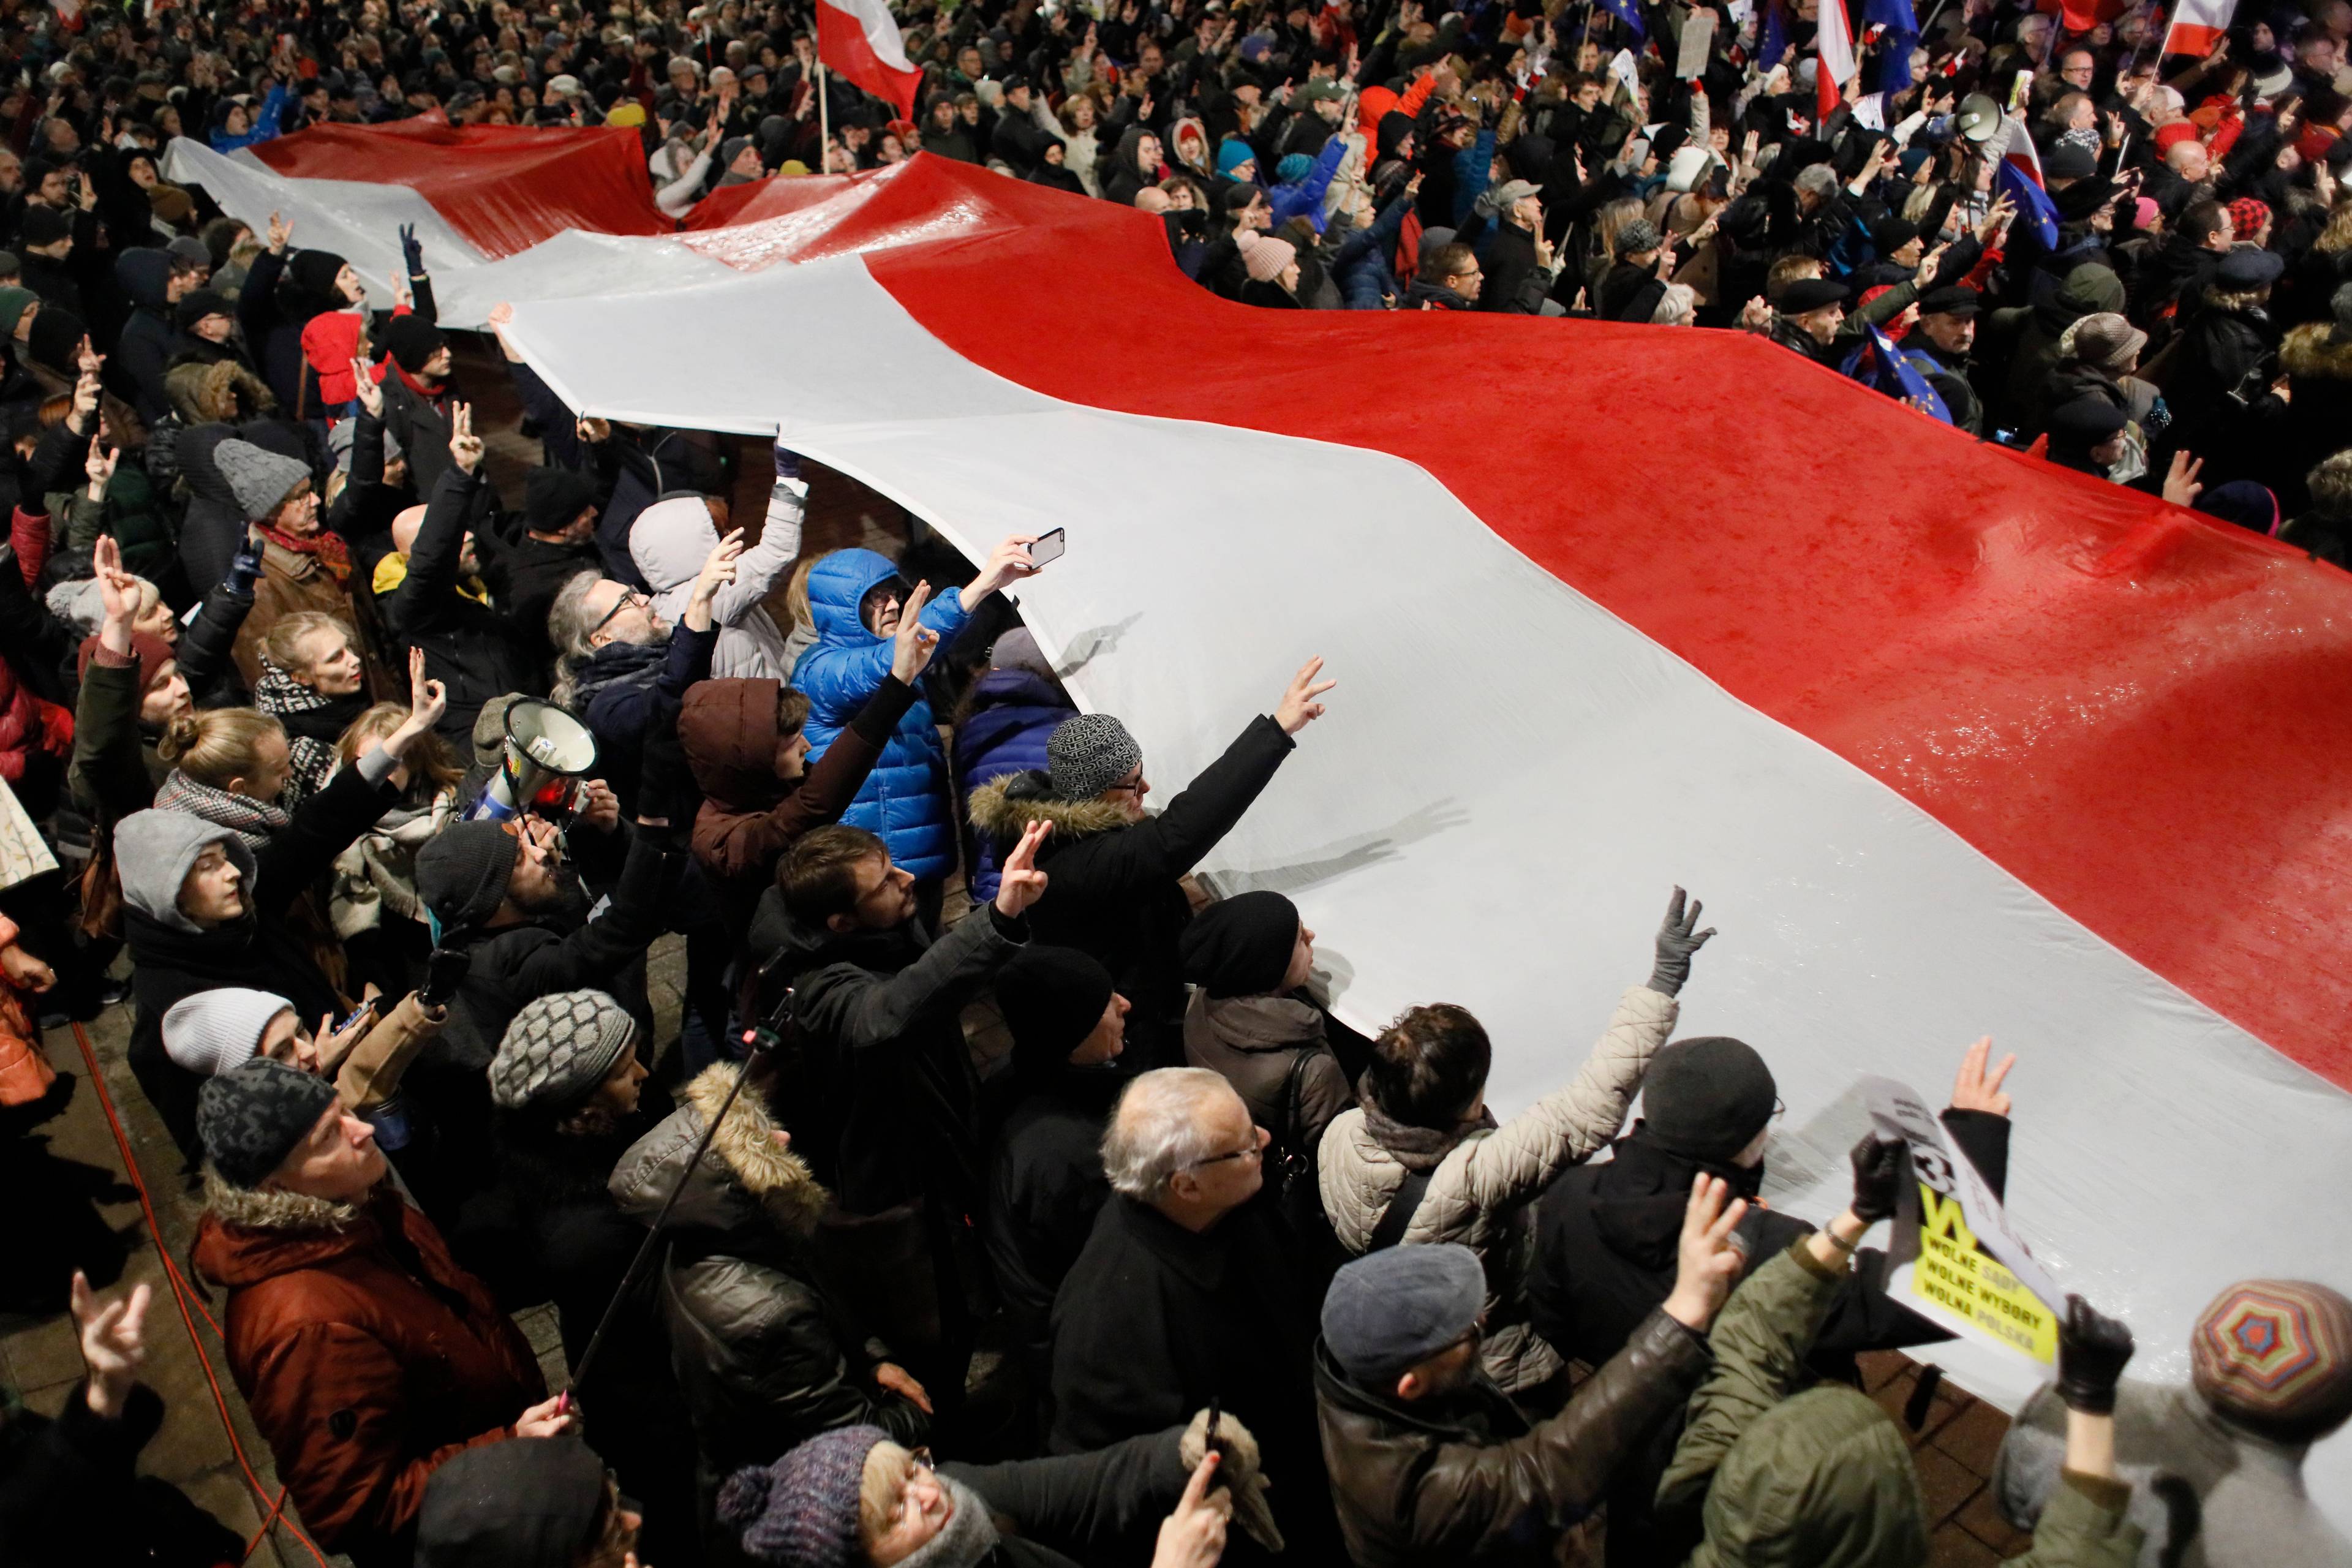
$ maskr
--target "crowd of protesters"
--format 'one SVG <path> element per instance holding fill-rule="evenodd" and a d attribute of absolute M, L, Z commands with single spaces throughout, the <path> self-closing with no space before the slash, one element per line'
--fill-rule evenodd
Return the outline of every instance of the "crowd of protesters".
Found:
<path fill-rule="evenodd" d="M 979 562 L 803 547 L 809 485 L 792 449 L 578 416 L 494 330 L 467 375 L 504 376 L 542 462 L 497 485 L 464 377 L 414 233 L 389 310 L 280 216 L 257 231 L 160 174 L 175 136 L 229 151 L 325 122 L 637 127 L 664 212 L 746 182 L 940 156 L 1159 216 L 1175 265 L 1218 296 L 1260 308 L 1456 310 L 1747 330 L 1958 426 L 2345 563 L 2352 538 L 2351 4 L 2255 10 L 2202 54 L 2168 57 L 2152 11 L 1872 5 L 1854 78 L 1829 87 L 1799 6 L 1137 1 L 900 7 L 920 96 L 887 105 L 816 67 L 805 7 L 339 5 L 299 9 L 61 7 L 0 16 L 0 396 L 10 538 L 0 563 L 0 1153 L 12 1160 L 64 1099 L 41 1029 L 129 1003 L 131 1068 L 202 1211 L 185 1266 L 302 1531 L 363 1568 L 1259 1563 L 1927 1564 L 1932 1516 L 1901 1425 L 1858 1388 L 1857 1356 L 1945 1337 L 1887 1291 L 1888 1255 L 1860 1245 L 1912 1180 L 1903 1144 L 1862 1141 L 1845 1211 L 1816 1228 L 1759 1202 L 1780 1102 L 1767 1056 L 1734 1037 L 1675 1037 L 1715 931 L 1678 888 L 1655 933 L 1623 932 L 1624 993 L 1558 999 L 1591 1054 L 1507 1120 L 1485 1098 L 1495 1043 L 1469 1010 L 1432 1000 L 1363 1038 L 1322 1009 L 1314 932 L 1276 891 L 1211 900 L 1191 877 L 1325 717 L 1337 676 L 1308 658 L 1193 779 L 1163 780 L 1118 716 L 1079 712 L 1004 590 L 1045 569 L 1016 534 Z M 2021 1412 L 1995 1492 L 2041 1564 L 2352 1564 L 2301 1483 L 2304 1453 L 2352 1416 L 2352 1301 L 2322 1284 L 2228 1283 L 2197 1327 L 2187 1385 L 2125 1382 L 2130 1331 L 2070 1298 L 2053 1384 Z M 5 1275 L 9 1307 L 73 1313 L 89 1373 L 56 1415 L 0 1405 L 0 1561 L 234 1562 L 236 1542 L 137 1478 L 163 1407 L 142 1382 L 151 1291 L 100 1296 L 36 1221 Z M 1966 1051 L 1942 1126 L 1997 1194 L 2012 1142 L 2008 1058 Z M 570 1385 L 553 1397 L 512 1313 L 552 1302 Z M 657 1029 L 648 952 L 683 938 L 680 1022 Z M 731 510 L 747 457 L 768 497 L 755 533 Z M 976 1007 L 1003 1018 L 1009 1050 L 974 1049 Z"/>

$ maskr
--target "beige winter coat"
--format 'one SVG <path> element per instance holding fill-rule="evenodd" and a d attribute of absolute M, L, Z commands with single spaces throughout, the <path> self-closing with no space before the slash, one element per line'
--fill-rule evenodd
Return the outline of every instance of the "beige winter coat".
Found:
<path fill-rule="evenodd" d="M 1402 1238 L 1406 1244 L 1457 1242 L 1479 1253 L 1487 1271 L 1488 1293 L 1484 1357 L 1487 1371 L 1507 1392 L 1530 1388 L 1558 1373 L 1561 1359 L 1524 1321 L 1525 1248 L 1532 1242 L 1525 1207 L 1568 1167 L 1592 1155 L 1617 1137 L 1652 1057 L 1669 1038 L 1678 1014 L 1677 1002 L 1643 984 L 1628 989 L 1588 1061 L 1571 1082 L 1499 1127 L 1474 1131 L 1443 1158 Z M 1353 1254 L 1364 1250 L 1406 1172 L 1396 1157 L 1380 1144 L 1360 1107 L 1342 1112 L 1328 1127 L 1319 1147 L 1319 1188 L 1324 1210 L 1343 1245 Z"/>

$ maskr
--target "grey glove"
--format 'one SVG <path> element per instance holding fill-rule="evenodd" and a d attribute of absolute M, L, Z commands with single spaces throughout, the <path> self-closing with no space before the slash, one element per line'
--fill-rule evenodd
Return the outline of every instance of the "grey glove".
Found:
<path fill-rule="evenodd" d="M 1233 1497 L 1233 1521 L 1269 1552 L 1282 1552 L 1286 1544 L 1265 1495 L 1271 1482 L 1263 1473 L 1257 1440 L 1241 1422 L 1230 1415 L 1219 1415 L 1215 1445 L 1222 1456 L 1215 1480 L 1225 1485 Z M 1207 1432 L 1211 1413 L 1206 1408 L 1197 1413 L 1180 1440 L 1179 1458 L 1188 1471 L 1197 1468 L 1208 1451 Z"/>
<path fill-rule="evenodd" d="M 1717 933 L 1713 928 L 1693 932 L 1703 909 L 1703 902 L 1690 900 L 1685 915 L 1685 891 L 1676 886 L 1656 939 L 1656 956 L 1653 973 L 1647 984 L 1650 989 L 1669 997 L 1676 996 L 1689 976 L 1692 955 Z"/>

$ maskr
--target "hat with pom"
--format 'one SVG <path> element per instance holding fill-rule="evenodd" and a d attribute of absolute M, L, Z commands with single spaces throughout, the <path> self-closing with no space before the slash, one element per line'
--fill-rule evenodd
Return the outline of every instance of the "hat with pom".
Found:
<path fill-rule="evenodd" d="M 721 1521 L 739 1531 L 743 1552 L 756 1562 L 789 1568 L 847 1568 L 863 1558 L 859 1529 L 860 1499 L 866 1458 L 888 1435 L 878 1426 L 861 1425 L 827 1431 L 797 1446 L 770 1466 L 740 1468 L 724 1483 L 716 1508 Z"/>
<path fill-rule="evenodd" d="M 1297 247 L 1288 241 L 1252 231 L 1244 231 L 1236 237 L 1247 275 L 1251 279 L 1260 282 L 1273 282 L 1296 260 Z"/>

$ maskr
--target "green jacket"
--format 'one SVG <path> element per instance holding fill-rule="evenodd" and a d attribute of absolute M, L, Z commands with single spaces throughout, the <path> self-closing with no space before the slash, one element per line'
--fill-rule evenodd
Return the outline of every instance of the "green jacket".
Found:
<path fill-rule="evenodd" d="M 1691 1401 L 1689 1420 L 1657 1494 L 1661 1514 L 1701 1510 L 1706 1537 L 1685 1568 L 1924 1568 L 1930 1557 L 1925 1504 L 1905 1438 L 1891 1416 L 1850 1386 L 1824 1384 L 1794 1394 L 1808 1348 L 1845 1275 L 1816 1264 L 1801 1239 L 1753 1273 L 1729 1300 L 1711 1333 L 1716 1368 Z M 2033 1568 L 2133 1568 L 2143 1532 L 2124 1519 L 2131 1489 L 2122 1482 L 2069 1472 L 2043 1513 L 2032 1551 L 2011 1562 Z"/>

